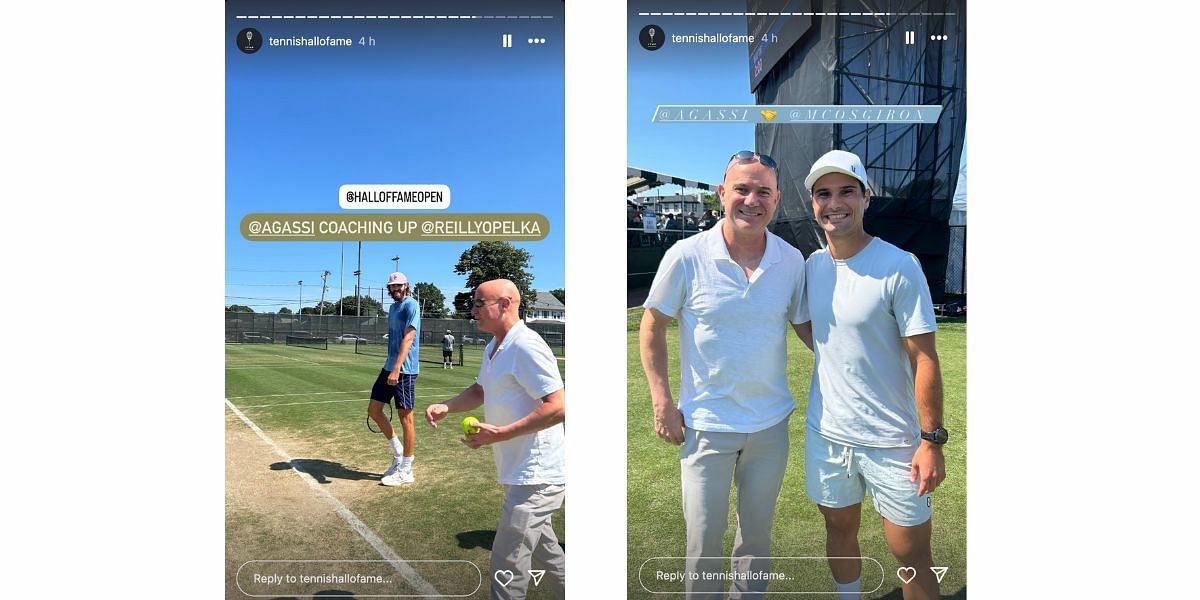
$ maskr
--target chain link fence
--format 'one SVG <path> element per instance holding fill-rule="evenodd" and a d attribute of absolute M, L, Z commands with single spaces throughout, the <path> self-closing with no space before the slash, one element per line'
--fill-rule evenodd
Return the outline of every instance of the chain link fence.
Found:
<path fill-rule="evenodd" d="M 959 226 L 954 225 L 950 227 L 950 240 L 947 264 L 945 291 L 950 294 L 966 295 L 966 225 Z"/>
<path fill-rule="evenodd" d="M 225 343 L 285 343 L 286 336 L 324 338 L 331 344 L 346 343 L 353 345 L 356 339 L 364 339 L 376 343 L 380 342 L 388 331 L 387 317 L 365 317 L 330 315 L 311 315 L 225 312 Z M 439 345 L 448 330 L 455 338 L 455 343 L 469 347 L 476 346 L 482 349 L 492 338 L 491 334 L 481 331 L 474 320 L 422 318 L 419 344 L 426 346 Z M 565 324 L 560 322 L 534 321 L 525 324 L 541 335 L 557 356 L 565 356 Z"/>

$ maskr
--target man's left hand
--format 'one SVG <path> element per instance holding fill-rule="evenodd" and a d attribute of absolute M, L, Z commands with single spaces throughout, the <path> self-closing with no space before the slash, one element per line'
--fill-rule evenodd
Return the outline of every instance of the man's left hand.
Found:
<path fill-rule="evenodd" d="M 468 436 L 464 444 L 473 449 L 475 449 L 507 439 L 499 427 L 487 423 L 479 422 L 475 425 L 481 430 L 479 432 Z"/>
<path fill-rule="evenodd" d="M 927 441 L 922 441 L 913 457 L 910 476 L 910 480 L 918 483 L 918 496 L 922 496 L 933 491 L 946 477 L 942 447 Z"/>

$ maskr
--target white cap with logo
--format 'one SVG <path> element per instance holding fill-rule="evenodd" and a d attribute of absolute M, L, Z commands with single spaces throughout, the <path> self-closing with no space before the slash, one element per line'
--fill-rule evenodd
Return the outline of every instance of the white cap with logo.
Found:
<path fill-rule="evenodd" d="M 805 186 L 811 192 L 813 186 L 821 177 L 830 173 L 842 173 L 850 176 L 860 181 L 868 191 L 873 191 L 864 166 L 858 156 L 850 152 L 839 150 L 832 150 L 819 158 L 812 166 L 810 172 L 805 180 Z"/>

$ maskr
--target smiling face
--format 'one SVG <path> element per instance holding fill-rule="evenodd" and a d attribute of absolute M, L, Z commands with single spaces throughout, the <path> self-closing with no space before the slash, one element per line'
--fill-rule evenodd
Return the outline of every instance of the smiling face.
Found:
<path fill-rule="evenodd" d="M 397 302 L 401 301 L 407 296 L 408 286 L 405 284 L 392 284 L 387 286 L 388 291 L 393 300 Z"/>
<path fill-rule="evenodd" d="M 823 229 L 830 240 L 852 239 L 864 235 L 863 216 L 869 205 L 870 193 L 863 190 L 859 180 L 843 173 L 829 173 L 818 179 L 813 185 L 812 194 L 813 213 L 818 225 Z"/>
<path fill-rule="evenodd" d="M 756 161 L 734 162 L 727 169 L 724 181 L 717 189 L 728 225 L 734 235 L 763 235 L 777 208 L 780 196 L 775 170 Z"/>

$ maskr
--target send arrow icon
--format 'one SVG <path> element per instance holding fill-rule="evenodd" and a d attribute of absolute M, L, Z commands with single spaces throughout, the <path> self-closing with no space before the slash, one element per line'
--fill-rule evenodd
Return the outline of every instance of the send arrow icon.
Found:
<path fill-rule="evenodd" d="M 944 576 L 948 569 L 948 567 L 929 567 L 934 574 L 938 583 L 942 583 L 941 582 Z"/>
<path fill-rule="evenodd" d="M 533 581 L 535 587 L 539 585 L 541 580 L 545 573 L 545 570 L 534 570 L 530 569 L 529 573 Z M 940 576 L 939 581 L 940 583 Z"/>

